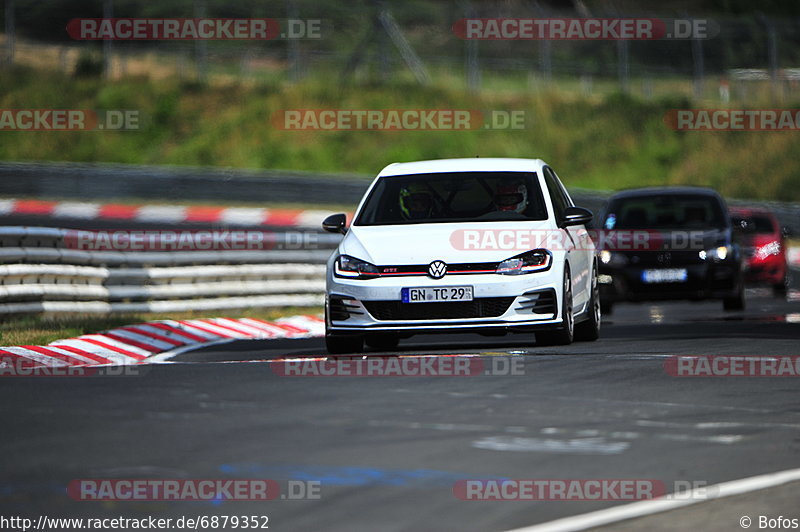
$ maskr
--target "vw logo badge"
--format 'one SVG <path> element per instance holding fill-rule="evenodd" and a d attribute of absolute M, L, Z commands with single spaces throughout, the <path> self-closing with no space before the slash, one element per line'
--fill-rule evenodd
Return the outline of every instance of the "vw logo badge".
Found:
<path fill-rule="evenodd" d="M 431 278 L 436 279 L 440 279 L 446 275 L 447 269 L 447 265 L 442 261 L 438 260 L 430 263 L 428 269 L 428 273 Z"/>

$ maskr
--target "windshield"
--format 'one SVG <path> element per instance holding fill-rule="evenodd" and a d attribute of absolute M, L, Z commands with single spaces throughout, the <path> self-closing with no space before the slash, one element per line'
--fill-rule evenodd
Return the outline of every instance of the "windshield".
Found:
<path fill-rule="evenodd" d="M 772 234 L 776 232 L 776 230 L 770 218 L 766 216 L 758 215 L 747 217 L 738 216 L 734 215 L 732 219 L 734 229 L 743 234 Z"/>
<path fill-rule="evenodd" d="M 691 228 L 698 229 L 722 229 L 726 227 L 726 218 L 721 204 L 715 197 L 704 195 L 676 194 L 674 195 L 663 195 L 641 196 L 617 199 L 610 203 L 604 223 L 605 229 L 652 229 L 671 230 Z"/>
<path fill-rule="evenodd" d="M 547 212 L 535 172 L 456 172 L 450 173 L 422 174 L 383 177 L 375 185 L 354 225 L 383 225 L 477 221 L 546 220 Z"/>

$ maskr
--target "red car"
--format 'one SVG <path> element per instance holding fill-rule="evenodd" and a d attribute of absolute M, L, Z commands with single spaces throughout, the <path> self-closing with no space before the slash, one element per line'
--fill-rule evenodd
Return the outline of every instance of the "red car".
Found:
<path fill-rule="evenodd" d="M 738 234 L 745 261 L 745 278 L 747 282 L 759 284 L 768 284 L 772 286 L 776 294 L 783 294 L 786 289 L 787 266 L 785 250 L 785 233 L 774 214 L 768 210 L 757 208 L 731 207 L 730 212 L 734 229 Z"/>

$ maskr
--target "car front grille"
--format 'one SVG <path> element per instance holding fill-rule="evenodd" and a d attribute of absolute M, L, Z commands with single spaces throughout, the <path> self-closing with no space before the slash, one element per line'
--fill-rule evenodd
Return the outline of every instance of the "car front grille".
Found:
<path fill-rule="evenodd" d="M 551 288 L 546 290 L 526 293 L 521 297 L 518 305 L 515 310 L 520 311 L 524 311 L 528 310 L 536 314 L 546 314 L 555 317 L 557 310 L 556 292 Z"/>
<path fill-rule="evenodd" d="M 330 296 L 328 302 L 328 314 L 331 320 L 338 321 L 348 320 L 353 314 L 363 314 L 363 312 L 359 310 L 359 306 L 346 302 L 352 299 L 339 296 Z"/>
<path fill-rule="evenodd" d="M 684 249 L 679 251 L 645 251 L 629 255 L 631 264 L 640 267 L 666 268 L 684 266 L 695 264 L 700 264 L 704 262 L 700 257 L 698 251 L 694 250 L 685 251 Z"/>
<path fill-rule="evenodd" d="M 399 301 L 363 301 L 364 306 L 375 319 L 381 321 L 412 320 L 456 319 L 497 317 L 504 314 L 515 298 L 511 297 L 495 297 L 491 298 L 477 298 L 471 301 L 449 302 L 403 303 Z"/>

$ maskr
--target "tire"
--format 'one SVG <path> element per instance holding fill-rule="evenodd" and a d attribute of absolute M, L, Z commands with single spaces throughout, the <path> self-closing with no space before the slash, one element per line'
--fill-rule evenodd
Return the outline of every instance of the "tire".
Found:
<path fill-rule="evenodd" d="M 325 340 L 327 351 L 331 354 L 362 353 L 363 349 L 364 341 L 363 337 L 354 335 L 352 336 L 336 335 L 326 334 Z"/>
<path fill-rule="evenodd" d="M 745 302 L 744 285 L 740 281 L 739 287 L 736 293 L 730 297 L 723 299 L 723 309 L 726 311 L 740 311 L 745 309 Z"/>
<path fill-rule="evenodd" d="M 563 323 L 567 325 L 558 329 L 536 333 L 536 346 L 561 345 L 568 345 L 573 342 L 574 334 L 574 321 L 572 299 L 572 291 L 571 280 L 568 269 L 565 268 L 564 279 L 562 291 L 563 298 L 562 311 L 562 315 Z"/>
<path fill-rule="evenodd" d="M 390 333 L 369 335 L 365 339 L 366 345 L 372 348 L 380 350 L 388 350 L 396 348 L 399 343 L 399 337 Z"/>
<path fill-rule="evenodd" d="M 589 319 L 575 325 L 574 336 L 574 340 L 579 341 L 594 341 L 599 338 L 602 318 L 602 313 L 597 280 L 597 271 L 595 267 L 593 271 L 591 293 L 588 306 L 589 314 Z"/>
<path fill-rule="evenodd" d="M 786 296 L 787 290 L 787 279 L 788 278 L 784 277 L 783 281 L 772 286 L 773 296 L 782 298 Z"/>
<path fill-rule="evenodd" d="M 602 315 L 609 315 L 613 314 L 613 309 L 614 305 L 612 301 L 605 301 L 601 300 L 600 302 L 601 310 Z"/>

